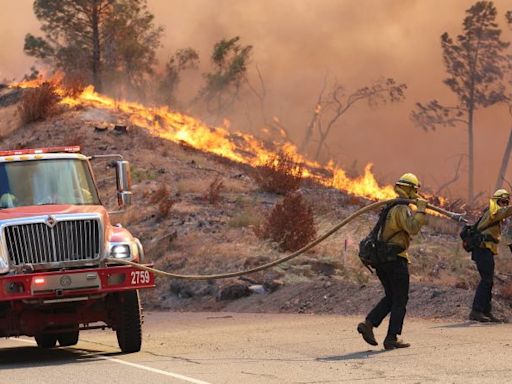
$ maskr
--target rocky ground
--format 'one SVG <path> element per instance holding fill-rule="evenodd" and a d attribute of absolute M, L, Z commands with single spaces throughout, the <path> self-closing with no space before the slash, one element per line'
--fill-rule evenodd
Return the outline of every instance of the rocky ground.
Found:
<path fill-rule="evenodd" d="M 121 153 L 132 165 L 134 204 L 124 215 L 113 215 L 111 220 L 124 224 L 140 238 L 145 247 L 148 259 L 158 268 L 172 272 L 209 274 L 244 269 L 284 256 L 275 245 L 256 236 L 254 229 L 282 197 L 260 191 L 254 179 L 254 169 L 175 143 L 153 137 L 141 128 L 130 126 L 124 114 L 94 109 L 68 110 L 46 121 L 22 126 L 17 122 L 11 99 L 0 107 L 0 130 L 3 134 L 1 149 L 66 145 L 81 145 L 85 154 Z M 158 279 L 157 288 L 143 296 L 147 307 L 177 311 L 224 311 L 363 314 L 381 294 L 377 279 L 362 266 L 357 257 L 357 245 L 376 220 L 376 214 L 368 214 L 348 226 L 303 256 L 267 271 L 237 279 L 200 282 Z M 412 316 L 442 318 L 466 318 L 477 279 L 477 274 L 468 254 L 463 251 L 458 240 L 459 226 L 440 218 L 433 218 L 411 247 L 411 290 L 409 312 Z M 313 208 L 318 234 L 322 233 L 368 202 L 332 189 L 306 183 L 300 191 Z M 511 316 L 512 290 L 512 263 L 508 248 L 504 247 L 497 261 L 496 307 L 502 315 Z M 94 168 L 104 204 L 115 210 L 115 187 L 114 171 L 107 161 L 97 161 Z M 219 196 L 211 200 L 211 190 L 213 182 L 222 183 Z"/>

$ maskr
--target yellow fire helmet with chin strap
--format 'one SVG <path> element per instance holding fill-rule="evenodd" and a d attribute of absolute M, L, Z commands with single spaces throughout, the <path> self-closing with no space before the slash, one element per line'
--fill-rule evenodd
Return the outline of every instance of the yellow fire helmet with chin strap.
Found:
<path fill-rule="evenodd" d="M 505 199 L 510 197 L 510 193 L 505 189 L 499 189 L 495 191 L 492 197 L 492 198 L 497 200 L 506 198 Z"/>
<path fill-rule="evenodd" d="M 417 176 L 411 173 L 404 173 L 395 184 L 397 185 L 404 186 L 412 187 L 418 189 L 421 185 L 419 180 Z"/>
<path fill-rule="evenodd" d="M 395 190 L 400 196 L 410 198 L 414 198 L 418 197 L 416 192 L 421 185 L 419 180 L 417 176 L 411 173 L 404 173 L 395 184 Z"/>
<path fill-rule="evenodd" d="M 489 205 L 490 217 L 494 216 L 499 209 L 500 207 L 498 204 L 498 200 L 504 199 L 508 199 L 510 198 L 510 194 L 507 190 L 503 189 L 499 189 L 494 192 L 494 193 L 491 199 L 490 200 Z"/>

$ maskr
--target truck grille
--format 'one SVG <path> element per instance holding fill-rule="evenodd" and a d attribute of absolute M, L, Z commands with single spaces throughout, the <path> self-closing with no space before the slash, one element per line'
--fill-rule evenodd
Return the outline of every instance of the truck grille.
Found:
<path fill-rule="evenodd" d="M 5 237 L 8 253 L 12 264 L 16 266 L 30 263 L 35 264 L 89 260 L 98 259 L 100 251 L 100 228 L 98 220 L 91 219 L 75 220 L 58 221 L 52 228 L 45 223 L 35 223 L 15 225 L 5 227 Z"/>

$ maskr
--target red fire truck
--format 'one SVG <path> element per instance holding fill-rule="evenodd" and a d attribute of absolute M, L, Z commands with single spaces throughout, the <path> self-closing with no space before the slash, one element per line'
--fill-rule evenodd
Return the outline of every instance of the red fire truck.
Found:
<path fill-rule="evenodd" d="M 82 330 L 108 328 L 115 329 L 120 350 L 127 353 L 140 351 L 142 338 L 141 326 L 142 320 L 138 289 L 154 287 L 154 277 L 152 273 L 116 263 L 116 259 L 143 263 L 144 254 L 140 241 L 120 225 L 112 225 L 107 211 L 100 200 L 90 164 L 91 160 L 99 158 L 114 158 L 109 164 L 115 164 L 118 202 L 122 209 L 131 203 L 129 164 L 118 155 L 103 155 L 88 157 L 80 153 L 80 147 L 57 147 L 52 148 L 0 151 L 0 337 L 34 336 L 39 347 L 71 346 L 77 343 Z"/>

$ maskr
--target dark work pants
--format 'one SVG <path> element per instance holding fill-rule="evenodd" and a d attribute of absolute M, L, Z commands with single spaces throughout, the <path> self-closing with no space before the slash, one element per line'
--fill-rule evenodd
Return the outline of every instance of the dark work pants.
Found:
<path fill-rule="evenodd" d="M 488 313 L 491 311 L 491 304 L 494 273 L 495 266 L 494 255 L 488 248 L 475 248 L 472 253 L 472 258 L 475 263 L 481 278 L 480 282 L 477 287 L 474 298 L 472 309 L 479 312 Z"/>
<path fill-rule="evenodd" d="M 374 327 L 378 327 L 387 315 L 390 314 L 389 326 L 387 336 L 394 338 L 401 334 L 406 311 L 406 306 L 408 301 L 409 283 L 408 261 L 399 255 L 398 260 L 382 264 L 376 268 L 376 273 L 384 288 L 385 296 L 371 311 L 366 318 Z"/>

